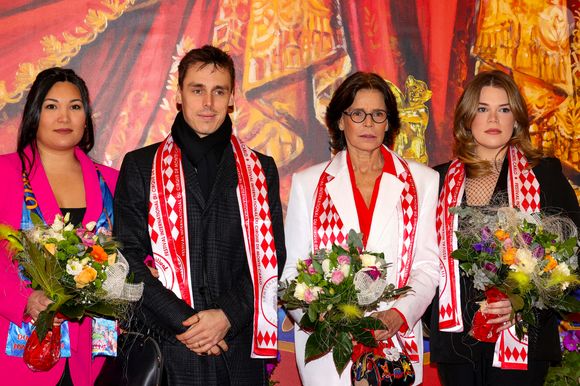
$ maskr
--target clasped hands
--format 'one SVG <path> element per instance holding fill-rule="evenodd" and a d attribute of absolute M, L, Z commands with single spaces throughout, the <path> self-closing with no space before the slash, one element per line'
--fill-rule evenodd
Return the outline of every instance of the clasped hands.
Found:
<path fill-rule="evenodd" d="M 219 309 L 211 309 L 198 312 L 181 323 L 185 326 L 189 327 L 187 331 L 176 336 L 178 340 L 186 346 L 191 351 L 199 355 L 219 355 L 228 350 L 228 347 L 224 339 L 225 336 L 231 327 L 229 320 L 223 311 Z"/>

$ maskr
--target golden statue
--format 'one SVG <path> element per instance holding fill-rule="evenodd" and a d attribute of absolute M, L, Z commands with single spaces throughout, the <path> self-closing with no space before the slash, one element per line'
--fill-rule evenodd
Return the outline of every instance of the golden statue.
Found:
<path fill-rule="evenodd" d="M 428 157 L 426 149 L 425 133 L 429 120 L 429 110 L 425 103 L 430 100 L 432 93 L 428 88 L 425 82 L 416 79 L 410 74 L 405 81 L 405 89 L 406 95 L 402 97 L 401 92 L 391 84 L 391 89 L 395 88 L 395 96 L 399 95 L 398 99 L 401 123 L 401 129 L 399 134 L 395 140 L 395 151 L 406 158 L 411 159 L 427 164 L 428 162 Z"/>

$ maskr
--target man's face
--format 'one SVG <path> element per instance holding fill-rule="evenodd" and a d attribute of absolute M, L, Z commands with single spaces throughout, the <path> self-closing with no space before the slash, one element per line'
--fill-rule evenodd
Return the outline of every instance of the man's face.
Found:
<path fill-rule="evenodd" d="M 176 101 L 182 105 L 182 110 L 185 120 L 200 137 L 204 137 L 215 132 L 224 121 L 228 112 L 228 108 L 233 105 L 233 88 L 231 76 L 227 70 L 216 67 L 211 64 L 205 65 L 202 69 L 202 64 L 194 64 L 188 68 L 183 81 L 183 86 L 179 88 Z"/>

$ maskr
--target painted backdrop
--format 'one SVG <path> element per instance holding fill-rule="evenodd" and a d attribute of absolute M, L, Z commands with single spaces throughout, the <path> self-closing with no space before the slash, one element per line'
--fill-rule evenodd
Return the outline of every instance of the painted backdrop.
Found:
<path fill-rule="evenodd" d="M 394 146 L 403 156 L 433 165 L 450 159 L 452 111 L 464 83 L 481 69 L 498 68 L 512 74 L 525 94 L 533 121 L 532 132 L 535 145 L 563 160 L 567 175 L 580 185 L 580 71 L 580 0 L 405 0 L 230 0 L 212 1 L 180 0 L 13 0 L 0 3 L 0 153 L 14 151 L 23 99 L 37 72 L 50 66 L 70 66 L 86 80 L 92 96 L 98 138 L 91 157 L 118 168 L 126 151 L 162 140 L 169 131 L 176 111 L 177 63 L 187 50 L 210 42 L 228 51 L 236 62 L 238 83 L 233 117 L 238 135 L 252 147 L 275 158 L 281 172 L 283 202 L 287 197 L 291 173 L 329 158 L 327 135 L 323 123 L 325 107 L 334 89 L 347 76 L 356 70 L 375 71 L 391 82 L 400 103 L 403 129 Z M 291 336 L 281 331 L 281 340 L 291 340 Z M 282 344 L 283 349 L 292 350 L 291 344 Z"/>

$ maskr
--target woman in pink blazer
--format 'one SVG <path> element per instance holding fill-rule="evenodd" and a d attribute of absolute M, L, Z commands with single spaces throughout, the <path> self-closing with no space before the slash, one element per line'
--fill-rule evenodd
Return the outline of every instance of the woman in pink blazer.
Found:
<path fill-rule="evenodd" d="M 57 214 L 71 213 L 71 222 L 85 224 L 103 217 L 116 184 L 117 171 L 95 163 L 86 155 L 94 145 L 94 137 L 88 91 L 84 81 L 71 70 L 52 67 L 39 73 L 28 95 L 19 132 L 17 152 L 0 156 L 0 167 L 2 178 L 2 185 L 0 204 L 0 223 L 8 224 L 16 228 L 21 228 L 31 211 L 41 215 L 47 224 L 51 224 Z M 102 364 L 102 358 L 91 359 L 91 318 L 85 318 L 79 323 L 69 321 L 71 358 L 61 358 L 57 365 L 47 372 L 32 372 L 20 357 L 7 355 L 7 337 L 11 322 L 19 326 L 24 322 L 34 320 L 51 303 L 42 291 L 34 291 L 23 284 L 18 275 L 17 270 L 4 248 L 0 248 L 0 372 L 3 385 L 66 385 L 85 386 L 92 385 Z M 24 184 L 27 177 L 32 193 L 32 200 L 28 190 L 28 208 L 24 203 Z"/>

